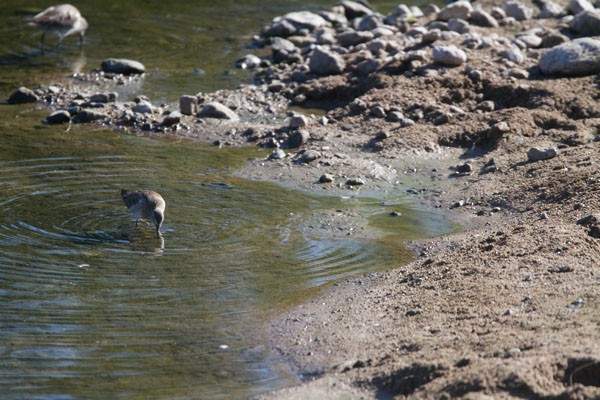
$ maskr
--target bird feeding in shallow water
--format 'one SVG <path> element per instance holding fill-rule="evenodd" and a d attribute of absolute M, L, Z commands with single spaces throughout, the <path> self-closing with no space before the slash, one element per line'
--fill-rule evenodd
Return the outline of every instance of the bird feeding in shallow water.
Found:
<path fill-rule="evenodd" d="M 46 33 L 52 33 L 58 36 L 57 47 L 67 35 L 80 34 L 80 45 L 83 45 L 83 38 L 88 25 L 87 21 L 81 14 L 77 8 L 69 4 L 63 4 L 49 7 L 38 14 L 27 20 L 28 25 L 38 28 L 42 31 L 41 42 L 42 50 L 44 45 L 44 38 Z"/>
<path fill-rule="evenodd" d="M 166 203 L 160 194 L 154 191 L 146 190 L 131 190 L 121 189 L 121 195 L 126 206 L 136 219 L 136 224 L 139 219 L 147 219 L 152 221 L 156 228 L 157 237 L 161 239 L 160 228 L 164 220 L 164 214 Z"/>

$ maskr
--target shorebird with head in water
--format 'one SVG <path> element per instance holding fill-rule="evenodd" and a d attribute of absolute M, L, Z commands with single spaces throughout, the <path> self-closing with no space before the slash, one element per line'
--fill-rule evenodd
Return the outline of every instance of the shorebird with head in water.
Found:
<path fill-rule="evenodd" d="M 42 31 L 41 42 L 42 50 L 44 45 L 44 38 L 46 33 L 52 33 L 58 36 L 57 47 L 67 35 L 79 34 L 80 38 L 80 45 L 83 45 L 83 38 L 88 26 L 87 20 L 81 14 L 77 8 L 69 4 L 63 4 L 49 7 L 38 14 L 27 20 L 28 25 L 38 28 Z"/>
<path fill-rule="evenodd" d="M 160 194 L 154 191 L 146 190 L 129 190 L 121 189 L 121 195 L 126 206 L 136 219 L 136 225 L 139 219 L 147 219 L 152 221 L 156 228 L 157 237 L 161 238 L 160 228 L 164 220 L 164 214 L 166 203 Z"/>

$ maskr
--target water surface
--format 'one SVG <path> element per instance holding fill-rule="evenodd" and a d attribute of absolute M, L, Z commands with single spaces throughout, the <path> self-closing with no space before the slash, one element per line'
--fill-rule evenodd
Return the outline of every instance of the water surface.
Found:
<path fill-rule="evenodd" d="M 0 113 L 0 389 L 2 399 L 143 399 L 230 399 L 296 383 L 284 363 L 266 349 L 265 321 L 270 316 L 306 298 L 314 289 L 351 275 L 398 266 L 411 257 L 401 244 L 404 240 L 440 234 L 452 229 L 442 215 L 419 208 L 399 192 L 382 197 L 324 198 L 270 184 L 236 178 L 230 172 L 249 157 L 263 157 L 267 154 L 254 149 L 218 149 L 187 141 L 127 135 L 91 125 L 52 127 L 40 124 L 46 113 L 27 106 L 1 106 Z M 236 58 L 248 52 L 246 40 L 273 17 L 292 10 L 330 8 L 331 2 L 305 1 L 127 1 L 103 2 L 91 0 L 77 5 L 91 23 L 84 48 L 80 51 L 77 38 L 68 38 L 61 48 L 40 53 L 38 32 L 22 25 L 22 20 L 51 4 L 46 2 L 10 0 L 0 3 L 0 96 L 4 98 L 19 85 L 47 84 L 71 72 L 91 70 L 107 57 L 123 57 L 141 60 L 149 70 L 139 90 L 156 101 L 173 101 L 182 94 L 232 87 L 250 78 L 245 72 L 230 69 Z M 152 227 L 141 221 L 136 227 L 119 197 L 120 188 L 146 188 L 161 191 L 167 202 L 163 240 L 157 240 Z M 322 213 L 353 212 L 386 227 L 379 240 L 360 240 L 350 231 L 333 236 L 306 229 L 305 220 L 313 211 Z M 391 210 L 402 213 L 402 217 L 388 217 Z M 390 1 L 373 3 L 391 9 Z"/>

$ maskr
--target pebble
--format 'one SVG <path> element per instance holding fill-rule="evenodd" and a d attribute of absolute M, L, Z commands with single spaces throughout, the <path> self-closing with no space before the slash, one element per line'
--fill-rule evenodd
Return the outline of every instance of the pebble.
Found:
<path fill-rule="evenodd" d="M 52 112 L 50 115 L 45 118 L 44 122 L 48 124 L 60 124 L 70 122 L 71 115 L 70 114 L 67 110 L 59 110 Z"/>
<path fill-rule="evenodd" d="M 547 148 L 531 147 L 527 152 L 527 156 L 529 161 L 533 162 L 547 160 L 555 157 L 558 153 L 557 149 L 552 147 Z"/>
<path fill-rule="evenodd" d="M 469 20 L 475 24 L 480 26 L 494 28 L 498 27 L 499 25 L 498 21 L 489 13 L 478 7 L 477 7 L 470 13 Z"/>
<path fill-rule="evenodd" d="M 302 114 L 296 114 L 290 118 L 289 124 L 288 126 L 293 129 L 304 127 L 305 127 L 309 124 L 309 120 L 308 117 Z"/>
<path fill-rule="evenodd" d="M 315 13 L 308 11 L 299 11 L 297 12 L 291 12 L 284 15 L 282 19 L 293 25 L 296 30 L 301 30 L 306 29 L 310 31 L 313 31 L 326 25 L 327 21 L 321 16 Z"/>
<path fill-rule="evenodd" d="M 440 64 L 450 66 L 458 66 L 466 62 L 467 58 L 466 53 L 462 50 L 452 45 L 447 46 L 435 46 L 432 53 L 434 62 Z"/>
<path fill-rule="evenodd" d="M 282 149 L 278 148 L 276 149 L 275 149 L 269 157 L 271 159 L 282 159 L 286 157 L 286 154 Z"/>
<path fill-rule="evenodd" d="M 446 6 L 437 14 L 437 18 L 443 21 L 447 21 L 454 18 L 467 19 L 469 15 L 473 10 L 473 8 L 470 2 L 465 0 L 461 0 L 450 4 Z"/>
<path fill-rule="evenodd" d="M 181 113 L 185 115 L 194 115 L 197 110 L 198 100 L 197 96 L 187 95 L 182 95 L 179 100 L 179 108 Z"/>
<path fill-rule="evenodd" d="M 512 348 L 507 350 L 506 350 L 503 356 L 503 358 L 512 358 L 516 357 L 521 354 L 521 350 L 518 348 Z"/>
<path fill-rule="evenodd" d="M 473 168 L 472 164 L 468 163 L 466 163 L 456 167 L 456 172 L 460 174 L 469 174 L 473 172 Z"/>
<path fill-rule="evenodd" d="M 131 109 L 135 112 L 145 114 L 150 114 L 154 112 L 154 108 L 150 102 L 145 100 L 141 100 Z"/>
<path fill-rule="evenodd" d="M 20 104 L 36 102 L 40 99 L 39 98 L 34 91 L 25 87 L 20 87 L 11 94 L 7 100 L 8 104 Z"/>
<path fill-rule="evenodd" d="M 309 163 L 316 160 L 321 157 L 321 155 L 318 151 L 309 149 L 305 151 L 300 155 L 300 159 L 302 162 Z"/>
<path fill-rule="evenodd" d="M 348 186 L 361 186 L 365 184 L 365 182 L 363 179 L 359 178 L 351 178 L 347 180 L 346 180 L 345 184 Z"/>
<path fill-rule="evenodd" d="M 351 20 L 355 18 L 364 16 L 372 14 L 374 12 L 370 8 L 363 4 L 355 1 L 345 0 L 339 3 L 343 7 L 344 13 L 347 19 Z"/>
<path fill-rule="evenodd" d="M 539 62 L 539 66 L 542 73 L 552 75 L 592 75 L 597 74 L 600 69 L 600 40 L 588 38 L 583 38 L 564 43 L 549 50 L 542 56 Z"/>
<path fill-rule="evenodd" d="M 199 114 L 200 117 L 205 118 L 227 119 L 235 121 L 239 120 L 238 115 L 232 110 L 228 107 L 218 102 L 209 102 L 203 106 Z"/>
<path fill-rule="evenodd" d="M 234 64 L 236 68 L 245 69 L 252 69 L 258 67 L 261 63 L 261 59 L 258 57 L 252 54 L 248 54 L 238 59 Z"/>
<path fill-rule="evenodd" d="M 328 75 L 339 74 L 345 70 L 345 63 L 342 57 L 338 54 L 333 52 L 326 48 L 319 46 L 317 46 L 310 57 L 308 65 L 311 72 L 321 75 Z"/>
<path fill-rule="evenodd" d="M 299 129 L 294 131 L 289 134 L 288 143 L 289 147 L 293 148 L 297 148 L 307 143 L 310 139 L 310 133 L 306 130 Z"/>
<path fill-rule="evenodd" d="M 322 175 L 321 175 L 319 179 L 319 183 L 330 183 L 334 181 L 334 176 L 331 174 L 326 173 Z"/>
<path fill-rule="evenodd" d="M 529 7 L 518 1 L 509 1 L 505 3 L 505 4 L 503 9 L 507 17 L 511 17 L 516 19 L 518 21 L 528 20 L 532 18 L 533 14 L 533 9 Z"/>
<path fill-rule="evenodd" d="M 554 18 L 559 18 L 566 15 L 566 10 L 559 4 L 552 1 L 548 1 L 543 4 L 540 13 L 538 17 L 543 19 Z"/>
<path fill-rule="evenodd" d="M 101 65 L 102 71 L 106 73 L 111 73 L 127 75 L 134 74 L 143 74 L 145 71 L 145 66 L 141 63 L 137 61 L 125 59 L 120 59 L 110 58 L 104 60 Z"/>
<path fill-rule="evenodd" d="M 570 0 L 568 5 L 568 9 L 575 15 L 585 11 L 592 11 L 595 9 L 594 7 L 589 1 L 585 0 Z"/>

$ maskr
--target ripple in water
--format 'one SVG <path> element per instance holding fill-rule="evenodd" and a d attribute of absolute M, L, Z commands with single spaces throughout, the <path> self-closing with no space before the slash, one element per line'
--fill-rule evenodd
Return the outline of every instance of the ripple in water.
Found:
<path fill-rule="evenodd" d="M 3 306 L 0 316 L 0 390 L 5 398 L 94 398 L 140 397 L 167 398 L 235 398 L 293 383 L 293 379 L 265 348 L 264 317 L 304 295 L 307 289 L 380 266 L 385 247 L 349 238 L 309 237 L 300 232 L 291 216 L 305 210 L 338 207 L 340 201 L 318 198 L 272 185 L 233 178 L 218 170 L 224 156 L 229 164 L 247 157 L 242 150 L 228 150 L 117 135 L 113 132 L 81 132 L 75 129 L 68 133 L 44 129 L 43 138 L 34 130 L 29 138 L 4 133 L 7 145 L 0 153 L 0 296 Z M 122 187 L 159 190 L 167 202 L 162 240 L 156 239 L 153 227 L 144 221 L 134 224 L 118 193 Z"/>

